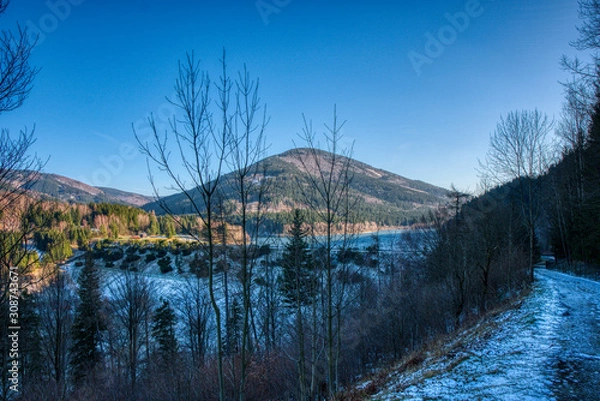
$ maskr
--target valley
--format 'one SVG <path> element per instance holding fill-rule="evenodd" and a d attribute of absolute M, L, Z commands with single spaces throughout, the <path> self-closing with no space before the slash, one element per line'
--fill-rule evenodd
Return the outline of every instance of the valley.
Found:
<path fill-rule="evenodd" d="M 301 2 L 265 0 L 240 3 L 176 1 L 95 2 L 78 0 L 0 1 L 0 401 L 382 401 L 405 400 L 600 401 L 600 285 L 600 207 L 600 0 L 521 2 L 463 0 L 464 5 L 445 2 Z"/>

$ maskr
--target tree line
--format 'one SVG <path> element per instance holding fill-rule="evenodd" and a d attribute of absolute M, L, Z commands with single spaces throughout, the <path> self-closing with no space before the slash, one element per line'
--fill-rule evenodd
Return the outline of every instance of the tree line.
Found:
<path fill-rule="evenodd" d="M 28 204 L 18 212 L 19 220 L 18 224 L 10 224 L 10 220 L 0 218 L 6 238 L 10 239 L 12 235 L 26 231 L 28 227 L 36 227 L 30 234 L 22 238 L 30 243 L 42 256 L 40 263 L 56 263 L 64 261 L 73 255 L 73 249 L 87 250 L 93 241 L 108 239 L 116 240 L 121 236 L 141 238 L 148 236 L 163 236 L 171 239 L 177 234 L 175 222 L 169 216 L 157 216 L 152 212 L 147 212 L 138 208 L 124 205 L 103 203 L 95 204 L 70 204 L 30 199 L 25 196 L 21 199 Z M 11 244 L 4 244 L 5 249 Z M 11 212 L 15 212 L 15 208 L 11 208 Z"/>

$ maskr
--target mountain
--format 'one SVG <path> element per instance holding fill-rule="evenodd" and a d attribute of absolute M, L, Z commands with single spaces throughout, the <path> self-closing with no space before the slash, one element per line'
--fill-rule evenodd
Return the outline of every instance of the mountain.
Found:
<path fill-rule="evenodd" d="M 112 188 L 94 187 L 66 177 L 54 174 L 41 173 L 38 179 L 30 185 L 27 189 L 39 193 L 48 197 L 67 202 L 84 203 L 98 203 L 102 202 L 123 204 L 126 205 L 140 207 L 150 202 L 152 198 L 137 194 L 118 190 Z"/>
<path fill-rule="evenodd" d="M 421 216 L 445 201 L 447 190 L 421 181 L 409 179 L 401 176 L 369 165 L 353 159 L 343 159 L 349 162 L 353 176 L 350 187 L 350 197 L 361 199 L 361 216 L 365 221 L 374 222 L 381 226 L 397 226 L 417 221 Z M 270 215 L 285 214 L 295 207 L 303 207 L 302 193 L 298 189 L 298 180 L 303 174 L 304 166 L 300 161 L 301 157 L 311 162 L 307 167 L 309 171 L 314 171 L 316 163 L 311 157 L 307 158 L 309 150 L 300 148 L 287 151 L 278 155 L 269 157 L 259 162 L 259 171 L 265 171 L 259 178 L 261 182 L 268 179 L 270 186 L 265 198 L 268 202 Z M 181 193 L 162 198 L 175 214 L 193 213 L 190 203 L 184 194 Z M 233 173 L 222 176 L 222 191 L 227 199 L 234 197 L 231 187 Z M 317 151 L 318 162 L 324 165 L 331 156 L 327 151 Z M 159 205 L 154 202 L 143 206 L 147 210 L 155 210 L 157 214 L 164 213 Z"/>

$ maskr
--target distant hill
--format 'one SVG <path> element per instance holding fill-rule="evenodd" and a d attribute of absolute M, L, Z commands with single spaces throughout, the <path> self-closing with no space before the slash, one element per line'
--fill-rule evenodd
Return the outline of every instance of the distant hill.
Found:
<path fill-rule="evenodd" d="M 104 188 L 91 186 L 75 180 L 59 175 L 42 173 L 39 178 L 27 188 L 44 196 L 66 202 L 83 203 L 98 203 L 102 202 L 115 203 L 132 206 L 140 207 L 150 202 L 152 198 L 138 194 L 118 190 L 111 188 Z"/>
<path fill-rule="evenodd" d="M 353 174 L 350 191 L 351 196 L 362 200 L 362 215 L 365 221 L 375 222 L 383 226 L 397 226 L 413 222 L 425 213 L 446 200 L 447 190 L 418 180 L 412 180 L 352 159 L 350 163 Z M 269 157 L 259 162 L 262 171 L 264 166 L 265 174 L 260 179 L 269 180 L 270 186 L 266 197 L 270 214 L 287 213 L 294 207 L 303 207 L 302 195 L 298 188 L 298 180 L 301 176 L 303 167 L 298 158 L 307 155 L 307 149 L 293 149 L 277 155 Z M 172 211 L 179 215 L 193 212 L 188 199 L 181 193 L 165 197 L 164 200 Z M 222 190 L 226 198 L 233 196 L 230 185 L 232 174 L 224 175 Z M 157 214 L 164 213 L 157 203 L 153 202 L 143 206 L 147 210 L 155 210 Z M 319 150 L 318 157 L 323 160 L 331 155 Z"/>

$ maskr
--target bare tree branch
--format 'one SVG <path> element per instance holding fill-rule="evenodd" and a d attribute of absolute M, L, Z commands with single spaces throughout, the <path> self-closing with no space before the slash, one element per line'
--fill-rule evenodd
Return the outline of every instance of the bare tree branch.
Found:
<path fill-rule="evenodd" d="M 29 94 L 32 88 L 34 78 L 39 70 L 32 67 L 29 63 L 31 52 L 37 42 L 30 41 L 28 31 L 19 26 L 16 33 L 6 30 L 0 31 L 0 115 L 4 112 L 13 110 L 21 106 Z M 0 15 L 6 10 L 7 3 L 0 4 Z"/>

